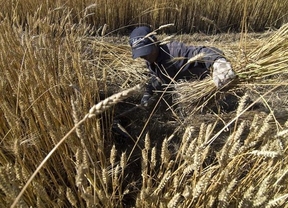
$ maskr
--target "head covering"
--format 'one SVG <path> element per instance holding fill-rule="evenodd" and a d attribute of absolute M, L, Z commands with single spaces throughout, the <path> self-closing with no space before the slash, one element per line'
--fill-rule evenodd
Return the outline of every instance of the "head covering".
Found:
<path fill-rule="evenodd" d="M 132 55 L 133 59 L 150 54 L 153 50 L 153 45 L 155 40 L 156 40 L 155 36 L 151 35 L 147 36 L 150 32 L 151 34 L 151 30 L 149 27 L 145 26 L 142 26 L 135 28 L 130 35 L 129 43 L 132 49 Z"/>

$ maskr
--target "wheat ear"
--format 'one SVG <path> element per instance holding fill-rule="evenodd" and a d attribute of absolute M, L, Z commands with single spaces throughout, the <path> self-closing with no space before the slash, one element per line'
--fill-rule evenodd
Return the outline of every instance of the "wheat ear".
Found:
<path fill-rule="evenodd" d="M 88 116 L 90 118 L 96 115 L 101 113 L 109 108 L 114 105 L 118 103 L 129 96 L 131 93 L 137 91 L 141 89 L 140 85 L 136 85 L 135 87 L 128 89 L 113 95 L 95 105 L 90 109 L 88 114 L 85 116 Z"/>

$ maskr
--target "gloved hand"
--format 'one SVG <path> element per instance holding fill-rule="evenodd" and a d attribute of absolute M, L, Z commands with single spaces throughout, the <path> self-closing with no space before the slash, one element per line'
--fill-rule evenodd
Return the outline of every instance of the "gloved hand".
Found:
<path fill-rule="evenodd" d="M 148 107 L 150 99 L 152 96 L 152 95 L 146 92 L 145 92 L 141 100 L 141 105 L 145 107 Z"/>
<path fill-rule="evenodd" d="M 220 58 L 215 61 L 213 65 L 213 71 L 212 76 L 214 83 L 218 89 L 222 87 L 230 81 L 232 80 L 237 76 L 232 68 L 231 63 L 229 62 L 224 58 Z"/>

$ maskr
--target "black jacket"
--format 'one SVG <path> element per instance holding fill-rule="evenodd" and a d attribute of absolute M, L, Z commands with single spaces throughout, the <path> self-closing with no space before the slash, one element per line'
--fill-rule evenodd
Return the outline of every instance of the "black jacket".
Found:
<path fill-rule="evenodd" d="M 182 79 L 188 80 L 195 79 L 201 79 L 210 73 L 209 69 L 213 64 L 216 59 L 225 57 L 222 51 L 218 49 L 213 47 L 199 46 L 187 46 L 183 43 L 174 41 L 167 44 L 159 45 L 159 54 L 157 59 L 155 63 L 146 62 L 147 66 L 152 74 L 160 79 L 162 83 L 168 84 L 177 80 Z M 187 63 L 190 58 L 192 58 L 201 53 L 204 53 L 203 57 L 199 60 L 189 63 Z M 147 87 L 147 92 L 152 94 L 153 88 L 156 88 L 150 83 Z"/>

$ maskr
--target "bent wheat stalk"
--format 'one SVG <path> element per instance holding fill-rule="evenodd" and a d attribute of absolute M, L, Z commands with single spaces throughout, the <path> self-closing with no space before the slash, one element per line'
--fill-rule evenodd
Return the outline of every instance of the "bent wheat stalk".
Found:
<path fill-rule="evenodd" d="M 84 118 L 77 123 L 75 125 L 56 145 L 48 154 L 34 172 L 21 190 L 11 206 L 11 208 L 15 207 L 18 202 L 25 191 L 34 178 L 40 170 L 51 156 L 57 149 L 67 138 L 73 131 L 89 118 L 93 117 L 101 113 L 129 96 L 134 92 L 140 90 L 141 87 L 142 86 L 138 85 L 134 87 L 123 91 L 113 95 L 100 102 L 92 107 L 89 111 L 84 117 Z"/>

